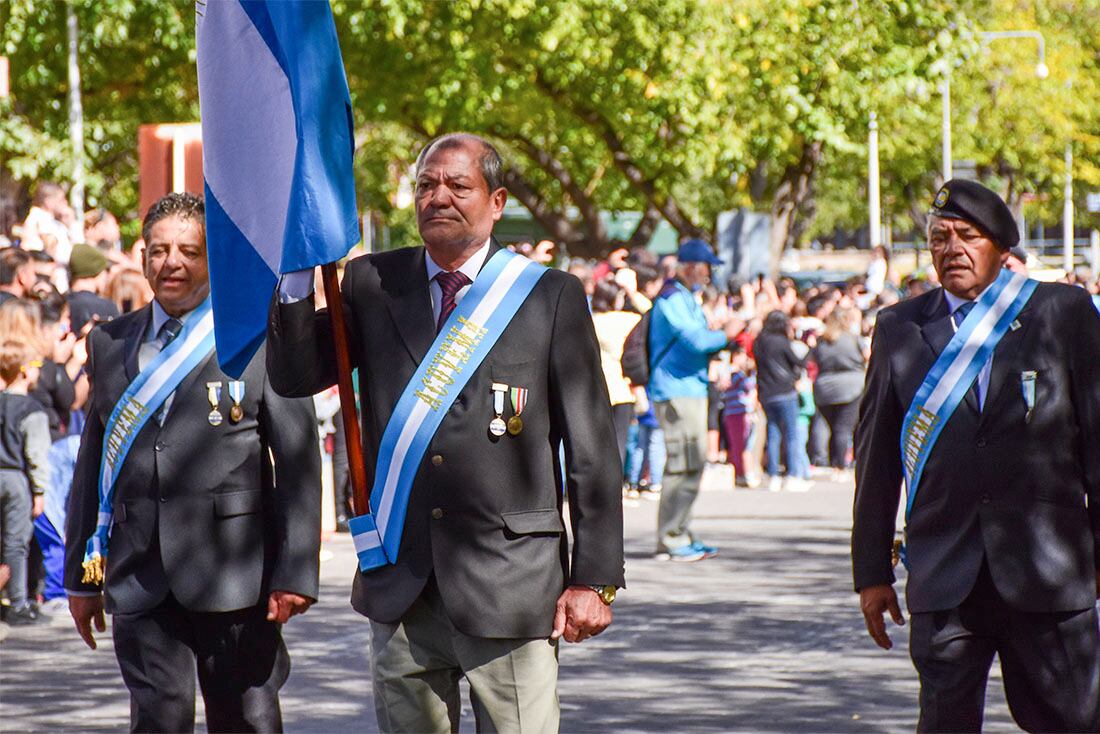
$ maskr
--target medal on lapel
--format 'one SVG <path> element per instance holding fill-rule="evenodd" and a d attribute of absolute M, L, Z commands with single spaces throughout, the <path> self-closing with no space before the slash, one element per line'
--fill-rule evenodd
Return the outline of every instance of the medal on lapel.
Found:
<path fill-rule="evenodd" d="M 490 422 L 489 429 L 490 434 L 498 438 L 504 435 L 507 430 L 507 426 L 503 418 L 503 414 L 505 406 L 505 394 L 508 392 L 509 386 L 501 383 L 493 383 L 491 387 L 493 394 L 493 409 L 496 417 Z"/>
<path fill-rule="evenodd" d="M 241 421 L 244 416 L 244 411 L 241 403 L 245 394 L 245 385 L 244 381 L 238 380 L 230 380 L 228 383 L 228 393 L 233 403 L 229 415 L 231 423 L 235 424 Z"/>
<path fill-rule="evenodd" d="M 1025 423 L 1030 423 L 1031 418 L 1036 400 L 1036 387 L 1037 371 L 1025 371 L 1021 373 L 1021 385 L 1023 396 L 1027 410 L 1025 416 Z"/>
<path fill-rule="evenodd" d="M 528 393 L 528 388 L 512 387 L 510 391 L 511 401 L 514 415 L 507 422 L 507 432 L 513 436 L 518 435 L 523 429 L 523 423 L 521 416 L 526 404 Z"/>
<path fill-rule="evenodd" d="M 208 400 L 212 409 L 208 416 L 208 421 L 211 426 L 218 427 L 223 421 L 223 417 L 218 408 L 219 407 L 221 392 L 221 381 L 214 381 L 206 383 L 208 394 Z"/>

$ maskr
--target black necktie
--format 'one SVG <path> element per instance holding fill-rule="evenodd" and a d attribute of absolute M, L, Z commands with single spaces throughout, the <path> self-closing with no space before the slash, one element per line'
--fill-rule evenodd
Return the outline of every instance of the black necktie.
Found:
<path fill-rule="evenodd" d="M 171 317 L 162 324 L 159 330 L 155 342 L 160 352 L 178 336 L 182 328 L 182 323 L 178 318 Z"/>
<path fill-rule="evenodd" d="M 179 334 L 182 329 L 183 324 L 178 318 L 170 317 L 161 325 L 154 343 L 156 344 L 158 352 L 166 348 Z M 170 394 L 155 414 L 155 419 L 159 425 L 163 425 L 171 396 Z"/>
<path fill-rule="evenodd" d="M 960 328 L 963 322 L 975 305 L 972 301 L 961 304 L 951 315 L 957 329 Z M 979 375 L 975 380 L 971 388 L 971 392 L 973 392 L 975 400 L 980 409 L 981 404 L 980 383 L 980 377 L 981 371 L 979 371 Z"/>

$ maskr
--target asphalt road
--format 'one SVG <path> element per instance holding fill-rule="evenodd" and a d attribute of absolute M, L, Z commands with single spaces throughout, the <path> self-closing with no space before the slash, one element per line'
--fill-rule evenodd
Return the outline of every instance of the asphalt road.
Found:
<path fill-rule="evenodd" d="M 636 501 L 626 508 L 627 588 L 614 604 L 614 625 L 602 635 L 579 645 L 562 645 L 560 687 L 563 732 L 913 732 L 917 715 L 917 680 L 906 651 L 907 631 L 894 631 L 895 649 L 881 652 L 867 637 L 850 582 L 848 543 L 852 486 L 822 482 L 806 495 L 720 487 L 717 474 L 711 476 L 697 506 L 696 532 L 722 550 L 718 557 L 690 565 L 652 560 L 656 502 Z M 108 631 L 96 652 L 86 649 L 65 617 L 47 626 L 9 629 L 0 648 L 0 732 L 82 732 L 126 730 L 129 700 L 116 667 Z M 347 604 L 354 556 L 348 535 L 336 535 L 324 544 L 332 556 L 322 564 L 322 598 L 307 615 L 295 618 L 284 630 L 293 668 L 281 697 L 287 732 L 376 732 L 369 678 L 369 627 Z M 986 732 L 1013 731 L 996 667 L 989 686 Z M 462 730 L 473 731 L 473 717 L 466 711 Z M 201 702 L 198 708 L 199 731 L 203 730 Z"/>

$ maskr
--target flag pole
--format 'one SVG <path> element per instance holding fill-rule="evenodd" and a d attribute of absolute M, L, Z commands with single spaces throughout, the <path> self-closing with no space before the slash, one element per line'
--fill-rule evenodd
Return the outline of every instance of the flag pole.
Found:
<path fill-rule="evenodd" d="M 331 321 L 334 339 L 342 420 L 346 442 L 350 476 L 353 490 L 353 510 L 357 516 L 370 513 L 369 496 L 366 481 L 365 464 L 352 379 L 351 358 L 341 293 L 338 280 L 336 262 L 322 265 L 322 278 L 328 313 Z"/>

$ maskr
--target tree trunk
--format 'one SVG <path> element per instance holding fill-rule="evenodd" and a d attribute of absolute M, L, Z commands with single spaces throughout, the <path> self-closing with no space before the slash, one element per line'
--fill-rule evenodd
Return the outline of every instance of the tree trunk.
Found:
<path fill-rule="evenodd" d="M 812 180 L 821 157 L 822 145 L 820 141 L 804 142 L 798 162 L 788 167 L 774 195 L 771 210 L 770 256 L 770 275 L 773 280 L 779 276 L 779 263 L 789 243 L 793 220 L 799 208 L 810 194 Z"/>

